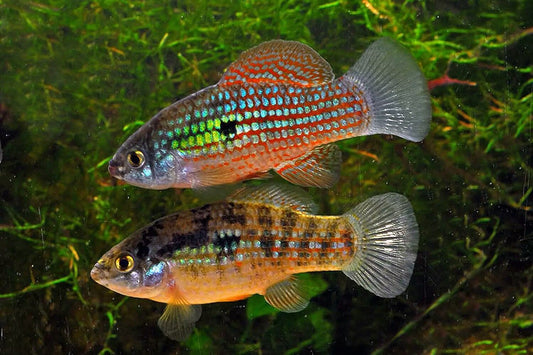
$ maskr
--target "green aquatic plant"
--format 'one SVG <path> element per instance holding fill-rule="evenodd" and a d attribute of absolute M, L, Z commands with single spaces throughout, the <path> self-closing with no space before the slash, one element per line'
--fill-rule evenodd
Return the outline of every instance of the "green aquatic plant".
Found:
<path fill-rule="evenodd" d="M 0 303 L 1 353 L 36 353 L 216 352 L 222 349 L 238 353 L 358 352 L 367 353 L 528 353 L 533 350 L 531 279 L 532 222 L 531 205 L 533 86 L 531 51 L 533 44 L 532 4 L 527 1 L 322 1 L 314 0 L 218 2 L 210 1 L 26 1 L 0 0 L 0 139 L 4 155 L 0 165 Z M 420 145 L 387 136 L 363 137 L 340 143 L 344 158 L 341 180 L 333 189 L 311 191 L 324 214 L 339 213 L 368 197 L 390 191 L 406 194 L 413 205 L 420 228 L 420 249 L 413 279 L 404 297 L 382 301 L 356 288 L 341 275 L 313 274 L 318 290 L 308 309 L 298 314 L 277 314 L 253 297 L 248 302 L 206 305 L 201 324 L 186 343 L 174 343 L 161 337 L 155 325 L 163 306 L 114 294 L 90 281 L 88 271 L 105 250 L 158 217 L 202 204 L 206 197 L 187 190 L 148 191 L 120 184 L 110 178 L 106 166 L 116 148 L 148 118 L 175 100 L 218 81 L 223 71 L 243 51 L 263 41 L 279 38 L 302 41 L 317 50 L 333 67 L 338 76 L 345 72 L 372 41 L 384 35 L 398 39 L 413 54 L 428 79 L 439 85 L 451 77 L 460 83 L 432 87 L 433 122 L 429 136 Z"/>

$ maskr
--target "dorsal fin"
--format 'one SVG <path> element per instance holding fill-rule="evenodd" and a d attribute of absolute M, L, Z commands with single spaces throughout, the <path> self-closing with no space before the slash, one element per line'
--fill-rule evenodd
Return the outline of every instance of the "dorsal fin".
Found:
<path fill-rule="evenodd" d="M 334 74 L 329 63 L 310 47 L 302 43 L 293 41 L 274 40 L 261 44 L 242 53 L 238 59 L 229 66 L 218 84 L 224 86 L 247 83 L 268 84 L 277 84 L 281 83 L 304 87 L 317 86 L 334 80 Z"/>
<path fill-rule="evenodd" d="M 318 206 L 306 192 L 300 188 L 290 185 L 271 183 L 267 183 L 257 186 L 249 186 L 239 189 L 228 198 L 228 200 L 233 201 L 260 202 L 282 207 L 289 207 L 310 214 L 316 214 L 318 210 Z"/>

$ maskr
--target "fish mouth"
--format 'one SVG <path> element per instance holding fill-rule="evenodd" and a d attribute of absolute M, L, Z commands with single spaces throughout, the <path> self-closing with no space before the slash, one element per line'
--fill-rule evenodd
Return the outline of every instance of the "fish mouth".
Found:
<path fill-rule="evenodd" d="M 91 271 L 90 274 L 91 278 L 96 282 L 101 284 L 104 272 L 105 267 L 101 260 L 99 260 L 94 266 Z"/>
<path fill-rule="evenodd" d="M 116 178 L 121 178 L 122 171 L 123 169 L 122 168 L 116 160 L 112 159 L 109 161 L 108 170 L 110 174 L 110 175 Z"/>

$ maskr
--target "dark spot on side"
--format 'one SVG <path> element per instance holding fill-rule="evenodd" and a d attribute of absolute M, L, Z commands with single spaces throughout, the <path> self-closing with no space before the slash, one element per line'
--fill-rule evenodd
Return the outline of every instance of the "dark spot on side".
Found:
<path fill-rule="evenodd" d="M 260 246 L 261 248 L 264 252 L 266 257 L 272 257 L 272 248 L 274 244 L 274 242 L 271 236 L 270 230 L 264 230 L 261 236 L 260 241 Z"/>
<path fill-rule="evenodd" d="M 327 250 L 330 246 L 330 242 L 324 241 L 322 241 L 321 245 L 321 249 L 323 250 Z"/>
<path fill-rule="evenodd" d="M 270 228 L 273 224 L 271 209 L 267 207 L 263 206 L 262 206 L 258 208 L 258 221 L 259 225 L 266 228 Z"/>
<path fill-rule="evenodd" d="M 285 209 L 281 217 L 280 221 L 280 225 L 284 228 L 293 228 L 296 226 L 296 222 L 298 217 L 296 213 L 293 211 L 289 209 Z"/>
<path fill-rule="evenodd" d="M 239 214 L 235 213 L 236 207 L 235 203 L 231 202 L 230 202 L 228 203 L 227 203 L 225 207 L 226 207 L 225 211 L 222 214 L 221 219 L 225 222 L 231 224 L 237 224 L 243 227 L 246 223 L 246 219 L 244 215 L 245 214 Z"/>
<path fill-rule="evenodd" d="M 311 238 L 315 234 L 317 226 L 313 219 L 310 219 L 309 223 L 308 221 L 307 227 L 304 232 L 303 235 L 304 238 Z"/>
<path fill-rule="evenodd" d="M 341 235 L 341 236 L 343 239 L 343 243 L 344 243 L 346 247 L 350 248 L 353 253 L 353 238 L 352 233 L 348 232 L 346 232 Z"/>
<path fill-rule="evenodd" d="M 309 249 L 309 242 L 307 241 L 303 241 L 299 244 L 301 245 L 301 249 Z"/>
<path fill-rule="evenodd" d="M 297 221 L 298 215 L 294 211 L 289 209 L 285 209 L 282 214 L 280 218 L 280 224 L 282 228 L 281 235 L 282 237 L 280 241 L 280 249 L 288 249 L 288 238 L 291 236 Z"/>
<path fill-rule="evenodd" d="M 137 245 L 137 252 L 136 254 L 137 258 L 144 260 L 145 260 L 149 253 L 149 249 L 150 250 L 146 244 L 143 244 L 143 242 L 139 242 Z"/>
<path fill-rule="evenodd" d="M 197 227 L 202 228 L 207 230 L 208 229 L 208 225 L 212 218 L 211 215 L 211 205 L 205 205 L 205 206 L 195 209 L 192 212 L 194 217 L 193 218 L 193 222 Z"/>
<path fill-rule="evenodd" d="M 236 127 L 237 123 L 234 119 L 233 121 L 223 122 L 223 120 L 220 124 L 220 132 L 224 135 L 230 138 L 234 137 L 236 133 Z"/>
<path fill-rule="evenodd" d="M 221 232 L 215 232 L 213 239 L 213 245 L 217 251 L 217 258 L 220 258 L 224 256 L 233 257 L 238 247 L 241 238 L 239 236 L 231 235 L 224 235 L 223 237 Z"/>
<path fill-rule="evenodd" d="M 141 231 L 141 240 L 137 244 L 137 249 L 136 256 L 144 261 L 148 255 L 150 250 L 149 246 L 151 243 L 154 237 L 158 237 L 159 233 L 158 231 L 163 229 L 164 227 L 161 221 L 157 220 L 145 229 Z"/>
<path fill-rule="evenodd" d="M 333 238 L 339 227 L 339 224 L 336 220 L 328 225 L 326 238 L 329 239 Z"/>
<path fill-rule="evenodd" d="M 160 230 L 164 229 L 164 225 L 162 221 L 160 220 L 155 220 L 157 221 L 153 222 L 152 227 L 156 229 Z"/>

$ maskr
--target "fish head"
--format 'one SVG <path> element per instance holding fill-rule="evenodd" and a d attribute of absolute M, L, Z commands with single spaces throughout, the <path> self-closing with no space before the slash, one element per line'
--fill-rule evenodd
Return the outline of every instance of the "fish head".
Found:
<path fill-rule="evenodd" d="M 108 169 L 110 174 L 114 177 L 135 186 L 151 189 L 164 189 L 172 187 L 183 188 L 190 187 L 187 181 L 187 170 L 185 166 L 184 157 L 179 150 L 171 149 L 171 143 L 161 137 L 163 131 L 153 125 L 149 122 L 127 139 L 117 151 L 109 163 Z"/>
<path fill-rule="evenodd" d="M 169 279 L 169 267 L 166 262 L 150 255 L 146 251 L 146 246 L 136 238 L 130 237 L 112 248 L 100 258 L 91 271 L 91 277 L 94 281 L 111 290 L 124 295 L 139 298 L 158 299 L 165 290 L 166 283 Z"/>

